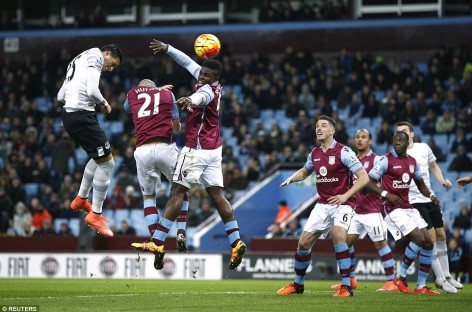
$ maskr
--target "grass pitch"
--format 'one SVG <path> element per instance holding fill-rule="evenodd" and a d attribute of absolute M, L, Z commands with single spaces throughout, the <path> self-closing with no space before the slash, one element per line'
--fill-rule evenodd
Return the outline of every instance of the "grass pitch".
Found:
<path fill-rule="evenodd" d="M 443 293 L 438 296 L 429 296 L 407 295 L 400 293 L 384 293 L 375 291 L 383 285 L 379 282 L 359 282 L 359 288 L 354 291 L 354 297 L 346 298 L 336 298 L 331 296 L 335 293 L 329 288 L 335 281 L 306 281 L 304 295 L 279 296 L 274 293 L 291 280 L 240 280 L 230 279 L 219 281 L 185 280 L 104 279 L 91 279 L 1 279 L 0 284 L 0 310 L 7 311 L 6 306 L 38 306 L 40 312 L 49 311 L 183 311 L 227 312 L 274 311 L 295 312 L 308 311 L 347 311 L 351 312 L 362 311 L 416 311 L 471 311 L 472 303 L 472 285 L 466 285 L 464 289 L 453 295 Z"/>

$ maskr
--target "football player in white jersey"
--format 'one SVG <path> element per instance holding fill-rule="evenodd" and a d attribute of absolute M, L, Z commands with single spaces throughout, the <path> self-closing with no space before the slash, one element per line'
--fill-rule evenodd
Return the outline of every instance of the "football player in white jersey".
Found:
<path fill-rule="evenodd" d="M 433 203 L 431 199 L 424 196 L 420 193 L 416 185 L 417 184 L 411 183 L 409 193 L 409 202 L 417 209 L 428 224 L 428 232 L 434 243 L 432 268 L 436 277 L 436 286 L 447 293 L 457 293 L 457 289 L 463 288 L 463 285 L 453 279 L 449 271 L 449 266 L 447 252 L 446 235 L 442 215 L 441 208 Z M 413 125 L 405 121 L 397 122 L 396 131 L 402 131 L 408 134 L 409 138 L 409 142 L 407 154 L 415 158 L 424 181 L 432 193 L 430 179 L 430 171 L 441 184 L 446 188 L 450 188 L 452 184 L 449 180 L 445 179 L 440 168 L 436 162 L 436 158 L 431 149 L 426 143 L 415 143 Z"/>
<path fill-rule="evenodd" d="M 63 103 L 62 118 L 65 129 L 69 134 L 87 153 L 90 159 L 86 165 L 78 194 L 69 207 L 75 211 L 84 210 L 89 214 L 85 217 L 85 222 L 92 226 L 102 235 L 110 237 L 114 234 L 106 224 L 106 220 L 102 215 L 102 208 L 110 182 L 110 178 L 114 167 L 114 161 L 106 134 L 99 124 L 96 115 L 96 108 L 107 115 L 111 112 L 111 108 L 107 101 L 102 95 L 99 89 L 100 76 L 103 71 L 112 71 L 123 62 L 123 52 L 115 45 L 111 44 L 100 48 L 92 48 L 79 54 L 68 64 L 66 76 L 63 84 L 57 95 L 58 100 Z M 94 190 L 91 204 L 88 200 L 89 194 L 92 186 Z"/>

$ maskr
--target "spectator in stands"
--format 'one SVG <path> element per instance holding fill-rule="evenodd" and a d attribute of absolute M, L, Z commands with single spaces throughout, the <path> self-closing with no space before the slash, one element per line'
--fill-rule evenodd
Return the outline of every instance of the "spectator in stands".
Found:
<path fill-rule="evenodd" d="M 441 147 L 437 146 L 434 138 L 435 137 L 431 136 L 427 143 L 429 147 L 430 147 L 438 162 L 442 162 L 446 161 L 446 158 Z"/>
<path fill-rule="evenodd" d="M 358 119 L 359 118 L 363 115 L 364 105 L 364 104 L 361 97 L 358 93 L 354 93 L 352 96 L 351 100 L 348 104 L 349 110 L 348 114 L 348 118 Z"/>
<path fill-rule="evenodd" d="M 75 143 L 67 133 L 63 131 L 61 138 L 58 140 L 52 155 L 51 165 L 51 169 L 61 180 L 64 175 L 72 173 L 69 166 L 69 159 L 72 159 L 74 167 L 74 169 L 77 165 L 77 160 L 75 154 Z"/>
<path fill-rule="evenodd" d="M 75 195 L 76 192 L 73 192 L 70 197 L 63 198 L 61 202 L 60 202 L 58 214 L 56 218 L 71 219 L 80 217 L 78 216 L 80 215 L 76 213 L 70 209 L 70 204 Z"/>
<path fill-rule="evenodd" d="M 456 240 L 456 239 L 453 238 L 449 240 L 448 245 L 448 255 L 450 271 L 452 275 L 452 277 L 456 280 L 460 279 L 464 274 L 464 256 L 462 247 L 460 246 Z"/>
<path fill-rule="evenodd" d="M 367 98 L 364 109 L 363 110 L 362 117 L 371 118 L 371 119 L 379 116 L 379 104 L 373 94 L 370 94 Z"/>
<path fill-rule="evenodd" d="M 43 205 L 40 201 L 38 197 L 32 197 L 30 204 L 32 212 L 33 212 L 32 219 L 31 223 L 34 228 L 37 229 L 41 228 L 43 225 L 43 221 L 48 219 L 51 223 L 53 220 L 52 216 L 49 212 Z"/>
<path fill-rule="evenodd" d="M 274 220 L 274 223 L 282 224 L 283 223 L 291 216 L 292 212 L 288 206 L 287 202 L 285 200 L 281 200 L 278 204 L 278 210 Z"/>
<path fill-rule="evenodd" d="M 340 121 L 336 123 L 336 131 L 334 136 L 335 140 L 343 144 L 347 144 L 348 140 L 349 140 L 349 136 L 345 127 L 345 125 L 343 121 L 341 119 Z"/>
<path fill-rule="evenodd" d="M 316 101 L 315 97 L 312 93 L 310 87 L 308 83 L 304 83 L 302 86 L 302 90 L 298 97 L 298 103 L 304 107 L 305 111 L 309 111 L 313 109 L 315 109 Z"/>
<path fill-rule="evenodd" d="M 283 234 L 284 237 L 299 237 L 300 234 L 301 236 L 302 230 L 302 229 L 299 224 L 299 222 L 297 218 L 292 218 L 294 219 L 290 220 L 286 226 L 284 231 Z"/>
<path fill-rule="evenodd" d="M 442 111 L 446 111 L 446 110 L 450 112 L 454 115 L 459 112 L 459 110 L 462 105 L 462 101 L 456 95 L 455 91 L 450 89 L 447 92 L 447 93 L 446 97 L 441 106 Z"/>
<path fill-rule="evenodd" d="M 135 149 L 133 145 L 128 144 L 126 148 L 122 157 L 122 161 L 121 165 L 117 171 L 126 171 L 132 176 L 137 176 L 136 161 L 134 157 L 134 153 Z"/>
<path fill-rule="evenodd" d="M 188 218 L 189 226 L 197 226 L 199 225 L 210 217 L 214 213 L 214 209 L 211 204 L 209 199 L 206 198 L 201 201 L 200 206 L 192 215 L 189 219 Z"/>
<path fill-rule="evenodd" d="M 450 152 L 451 153 L 457 152 L 457 148 L 461 145 L 466 149 L 466 152 L 470 150 L 469 143 L 462 128 L 458 128 L 455 132 L 455 135 L 452 142 Z"/>
<path fill-rule="evenodd" d="M 7 232 L 9 225 L 9 221 L 12 218 L 15 204 L 14 203 L 10 197 L 6 192 L 4 186 L 0 186 L 0 234 L 3 234 Z"/>
<path fill-rule="evenodd" d="M 160 188 L 157 194 L 156 201 L 156 207 L 159 209 L 163 209 L 165 206 L 168 200 L 168 197 L 165 188 Z"/>
<path fill-rule="evenodd" d="M 412 100 L 408 99 L 407 99 L 404 104 L 405 106 L 400 115 L 400 120 L 409 122 L 415 126 L 420 124 L 420 118 L 419 114 L 414 105 Z"/>
<path fill-rule="evenodd" d="M 120 235 L 136 235 L 136 232 L 135 228 L 128 224 L 129 223 L 125 220 L 122 220 L 121 223 L 121 228 L 118 232 L 117 234 Z"/>
<path fill-rule="evenodd" d="M 379 144 L 389 144 L 392 142 L 393 134 L 390 123 L 386 121 L 383 121 L 381 125 L 381 128 L 379 132 L 376 137 L 377 137 L 376 143 Z"/>
<path fill-rule="evenodd" d="M 134 186 L 130 185 L 129 185 L 125 188 L 124 197 L 125 207 L 128 208 L 137 208 L 142 206 L 140 199 L 137 195 Z"/>
<path fill-rule="evenodd" d="M 230 171 L 229 169 L 226 173 L 225 180 L 225 186 L 230 189 L 237 190 L 244 190 L 248 185 L 248 181 L 246 177 L 238 166 L 234 166 Z"/>
<path fill-rule="evenodd" d="M 244 176 L 245 176 L 248 183 L 256 181 L 258 181 L 260 176 L 261 171 L 258 160 L 254 158 L 249 158 L 247 162 L 247 165 L 244 171 Z"/>
<path fill-rule="evenodd" d="M 55 231 L 51 220 L 47 219 L 44 219 L 41 227 L 34 230 L 33 236 L 37 237 L 48 236 L 54 236 L 58 234 Z"/>
<path fill-rule="evenodd" d="M 66 222 L 62 222 L 60 225 L 59 231 L 58 231 L 57 235 L 61 237 L 72 237 L 74 236 L 69 226 Z"/>
<path fill-rule="evenodd" d="M 28 208 L 23 202 L 20 201 L 16 203 L 15 207 L 15 211 L 13 215 L 12 229 L 17 235 L 18 236 L 24 236 L 24 230 L 23 225 L 25 222 L 31 224 L 32 216 Z"/>
<path fill-rule="evenodd" d="M 307 113 L 305 106 L 304 106 L 298 102 L 298 98 L 296 94 L 292 94 L 289 98 L 289 101 L 287 107 L 286 105 L 285 113 L 286 117 L 290 118 L 294 118 L 298 117 L 300 111 L 304 111 Z"/>
<path fill-rule="evenodd" d="M 113 189 L 112 193 L 107 200 L 105 204 L 105 207 L 109 209 L 117 209 L 130 208 L 126 206 L 126 204 L 125 199 L 123 195 L 122 189 L 120 185 L 116 184 Z"/>
<path fill-rule="evenodd" d="M 471 217 L 472 217 L 470 208 L 469 208 L 465 202 L 461 202 L 460 205 L 460 214 L 455 217 L 453 223 L 453 228 L 459 230 L 461 237 L 469 228 L 470 230 L 472 222 Z"/>
<path fill-rule="evenodd" d="M 331 105 L 326 99 L 324 95 L 320 95 L 318 98 L 318 107 L 316 111 L 317 116 L 318 115 L 322 115 L 331 116 L 333 112 L 333 109 Z"/>
<path fill-rule="evenodd" d="M 432 109 L 428 109 L 426 113 L 426 117 L 422 122 L 420 127 L 424 135 L 432 135 L 436 134 L 436 121 L 437 123 L 436 115 Z"/>
<path fill-rule="evenodd" d="M 451 114 L 449 110 L 445 110 L 442 114 L 437 120 L 435 127 L 436 133 L 441 134 L 451 134 L 453 131 L 455 127 L 456 123 L 454 116 L 452 115 Z"/>
<path fill-rule="evenodd" d="M 10 186 L 8 188 L 8 193 L 14 203 L 16 203 L 20 201 L 25 202 L 27 198 L 26 197 L 26 192 L 24 186 L 21 181 L 22 180 L 18 177 L 12 177 Z"/>
<path fill-rule="evenodd" d="M 465 171 L 472 171 L 472 159 L 467 156 L 465 147 L 461 145 L 460 144 L 457 148 L 455 157 L 453 159 L 448 168 L 449 171 L 454 171 L 458 172 Z"/>
<path fill-rule="evenodd" d="M 284 235 L 284 231 L 280 223 L 274 222 L 269 228 L 269 233 L 264 237 L 269 238 L 281 237 Z"/>

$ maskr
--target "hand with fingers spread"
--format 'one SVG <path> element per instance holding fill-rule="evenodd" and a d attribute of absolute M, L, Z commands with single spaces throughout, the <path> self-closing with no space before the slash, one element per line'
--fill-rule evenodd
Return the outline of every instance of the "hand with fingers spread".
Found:
<path fill-rule="evenodd" d="M 188 97 L 181 97 L 183 98 L 179 98 L 176 102 L 180 107 L 181 105 L 181 110 L 185 110 L 186 109 L 191 112 L 194 110 L 190 107 L 192 103 L 191 99 Z"/>
<path fill-rule="evenodd" d="M 152 39 L 154 40 L 150 42 L 149 47 L 153 50 L 153 54 L 155 54 L 163 52 L 167 52 L 168 48 L 168 44 L 166 44 L 156 39 Z"/>

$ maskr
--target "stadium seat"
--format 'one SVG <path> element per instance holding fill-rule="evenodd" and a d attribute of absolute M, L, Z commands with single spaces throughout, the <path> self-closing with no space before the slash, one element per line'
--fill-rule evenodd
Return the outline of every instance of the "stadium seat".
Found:
<path fill-rule="evenodd" d="M 117 209 L 119 210 L 115 210 L 114 218 L 115 220 L 115 226 L 117 226 L 119 228 L 122 221 L 125 220 L 129 220 L 129 218 L 130 214 L 128 209 Z"/>
<path fill-rule="evenodd" d="M 24 186 L 27 197 L 31 198 L 32 197 L 37 196 L 39 191 L 39 184 L 37 183 L 25 183 Z"/>
<path fill-rule="evenodd" d="M 265 123 L 270 122 L 272 122 L 274 118 L 274 114 L 273 110 L 267 109 L 263 109 L 265 110 L 261 110 L 260 115 L 261 120 Z"/>
<path fill-rule="evenodd" d="M 277 121 L 281 121 L 281 120 L 286 118 L 285 113 L 286 112 L 282 109 L 277 109 L 279 110 L 275 110 L 274 117 L 275 120 Z"/>
<path fill-rule="evenodd" d="M 144 209 L 137 208 L 133 209 L 130 209 L 130 216 L 129 223 L 136 231 L 136 235 L 139 236 L 149 236 L 149 231 L 144 217 L 143 210 Z"/>
<path fill-rule="evenodd" d="M 118 135 L 123 133 L 124 131 L 124 123 L 121 121 L 114 121 L 110 123 L 110 131 L 112 135 Z"/>
<path fill-rule="evenodd" d="M 223 140 L 227 139 L 232 137 L 233 129 L 228 127 L 223 127 L 219 128 L 221 129 L 221 136 Z"/>
<path fill-rule="evenodd" d="M 428 64 L 426 63 L 416 63 L 416 67 L 419 71 L 425 75 L 427 75 L 429 71 L 428 66 Z"/>
<path fill-rule="evenodd" d="M 67 218 L 58 218 L 54 219 L 54 229 L 57 234 L 60 230 L 61 224 L 64 223 L 69 224 L 69 222 Z"/>
<path fill-rule="evenodd" d="M 40 112 L 47 113 L 51 107 L 51 103 L 49 98 L 47 97 L 36 97 L 34 101 L 36 102 L 37 108 Z"/>
<path fill-rule="evenodd" d="M 80 234 L 80 219 L 74 218 L 69 220 L 69 226 L 73 235 L 75 236 L 79 236 Z"/>
<path fill-rule="evenodd" d="M 88 155 L 82 147 L 77 147 L 75 150 L 75 154 L 77 162 L 81 165 L 87 164 L 86 163 L 89 159 Z"/>
<path fill-rule="evenodd" d="M 369 118 L 358 118 L 357 121 L 356 126 L 356 130 L 359 129 L 363 128 L 366 129 L 371 129 L 371 119 Z M 354 131 L 353 133 L 355 133 Z"/>

